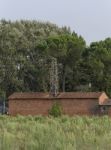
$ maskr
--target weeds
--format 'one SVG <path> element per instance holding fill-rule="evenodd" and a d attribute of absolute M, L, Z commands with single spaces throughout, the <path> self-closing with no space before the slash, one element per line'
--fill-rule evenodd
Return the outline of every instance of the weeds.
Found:
<path fill-rule="evenodd" d="M 110 118 L 106 116 L 102 117 L 80 117 L 78 116 L 74 117 L 62 116 L 57 118 L 49 117 L 36 116 L 36 117 L 29 116 L 25 117 L 21 116 L 14 117 L 6 116 L 0 116 L 0 150 L 110 150 L 111 148 L 111 120 Z"/>

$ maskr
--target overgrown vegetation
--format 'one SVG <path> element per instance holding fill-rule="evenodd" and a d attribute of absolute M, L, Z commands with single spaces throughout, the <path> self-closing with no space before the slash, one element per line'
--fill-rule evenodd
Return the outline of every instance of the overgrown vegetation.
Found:
<path fill-rule="evenodd" d="M 62 109 L 59 103 L 55 102 L 52 106 L 52 107 L 49 111 L 49 115 L 53 116 L 54 117 L 58 117 L 62 115 Z"/>
<path fill-rule="evenodd" d="M 20 116 L 16 117 L 4 116 L 0 116 L 0 150 L 110 150 L 111 148 L 111 118 L 107 117 L 108 116 L 100 117 L 74 117 L 62 116 L 57 118 L 49 117 L 43 117 L 39 116 L 33 117 L 30 116 L 26 117 Z"/>

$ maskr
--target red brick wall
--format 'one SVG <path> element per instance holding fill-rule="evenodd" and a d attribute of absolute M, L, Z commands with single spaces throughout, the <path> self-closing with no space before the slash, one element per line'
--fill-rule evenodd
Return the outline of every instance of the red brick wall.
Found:
<path fill-rule="evenodd" d="M 45 100 L 39 99 L 35 100 L 9 100 L 9 114 L 14 115 L 20 114 L 21 115 L 47 115 L 48 113 L 48 111 L 52 106 L 55 101 L 56 100 L 49 100 L 43 99 Z M 97 113 L 98 99 L 80 99 L 58 99 L 57 102 L 60 103 L 63 110 L 63 114 L 72 115 L 92 115 Z"/>
<path fill-rule="evenodd" d="M 73 115 L 92 115 L 97 113 L 98 105 L 98 100 L 90 99 L 83 100 L 82 98 L 82 100 L 76 99 L 78 100 L 74 99 L 75 100 L 68 99 L 70 100 L 65 99 L 63 100 L 61 100 L 61 105 L 63 109 L 64 114 Z"/>
<path fill-rule="evenodd" d="M 18 114 L 23 115 L 37 115 L 35 114 L 41 115 L 39 114 L 45 115 L 47 114 L 49 109 L 50 109 L 52 105 L 52 101 L 48 100 L 10 100 L 9 103 L 9 114 L 14 115 Z"/>

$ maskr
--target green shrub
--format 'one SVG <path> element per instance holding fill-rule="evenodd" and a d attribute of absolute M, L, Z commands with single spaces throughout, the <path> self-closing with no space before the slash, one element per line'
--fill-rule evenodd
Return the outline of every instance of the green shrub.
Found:
<path fill-rule="evenodd" d="M 49 111 L 49 115 L 53 116 L 54 117 L 58 117 L 62 115 L 62 110 L 60 104 L 59 105 L 56 101 L 56 103 L 54 103 L 52 107 Z"/>

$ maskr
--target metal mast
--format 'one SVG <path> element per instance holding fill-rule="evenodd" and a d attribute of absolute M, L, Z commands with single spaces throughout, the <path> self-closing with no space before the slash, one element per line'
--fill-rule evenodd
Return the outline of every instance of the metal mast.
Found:
<path fill-rule="evenodd" d="M 55 97 L 58 95 L 58 88 L 59 90 L 58 85 L 58 72 L 57 59 L 53 57 L 51 59 L 52 61 L 51 62 L 50 75 L 50 94 Z"/>

